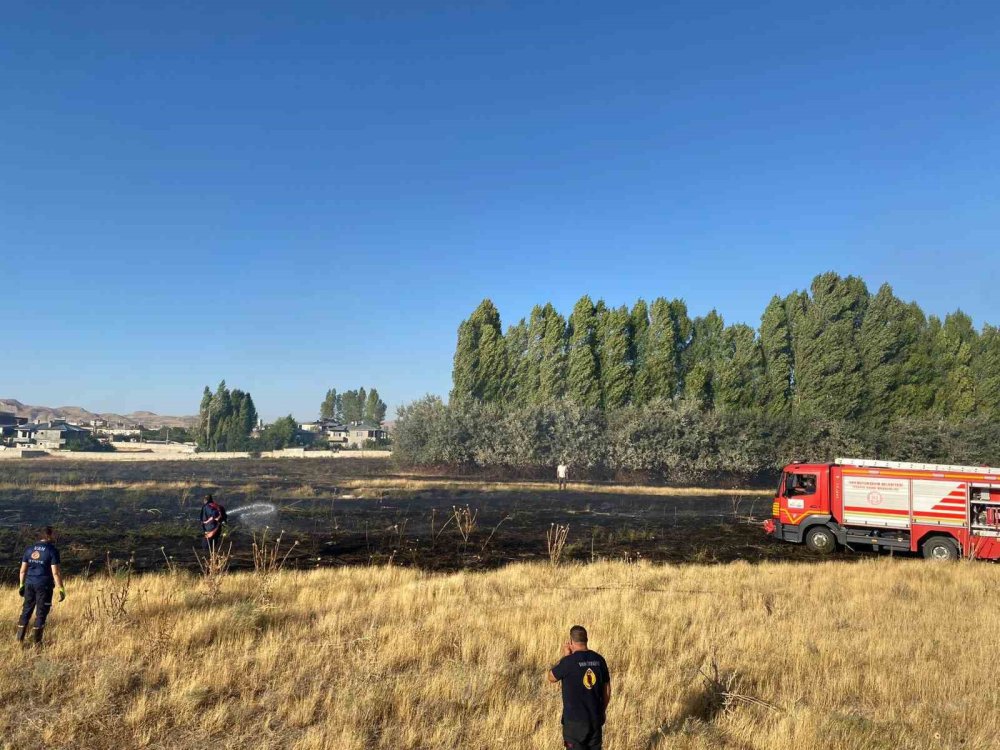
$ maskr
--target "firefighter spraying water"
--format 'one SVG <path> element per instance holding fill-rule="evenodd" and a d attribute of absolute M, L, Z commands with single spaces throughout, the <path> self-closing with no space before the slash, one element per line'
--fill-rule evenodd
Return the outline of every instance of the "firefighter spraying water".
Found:
<path fill-rule="evenodd" d="M 224 535 L 224 525 L 227 520 L 227 513 L 225 509 L 220 503 L 216 502 L 212 494 L 207 494 L 204 499 L 200 515 L 203 538 L 203 545 L 206 552 L 210 554 L 221 551 L 221 545 Z"/>
<path fill-rule="evenodd" d="M 270 503 L 253 503 L 228 510 L 210 494 L 205 496 L 200 516 L 204 549 L 206 553 L 219 552 L 224 539 L 229 536 L 229 520 L 239 521 L 243 525 L 258 529 L 265 520 L 275 515 L 277 511 L 276 506 Z"/>

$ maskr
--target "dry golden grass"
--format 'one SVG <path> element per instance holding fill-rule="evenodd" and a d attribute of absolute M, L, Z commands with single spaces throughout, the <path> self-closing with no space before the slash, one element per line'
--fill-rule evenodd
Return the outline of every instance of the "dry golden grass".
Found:
<path fill-rule="evenodd" d="M 1000 624 L 1000 567 L 979 563 L 946 565 L 884 558 L 853 562 L 676 567 L 601 563 L 588 566 L 524 565 L 487 573 L 432 575 L 400 568 L 363 568 L 281 573 L 265 601 L 258 596 L 259 579 L 251 574 L 228 576 L 217 599 L 209 602 L 196 579 L 180 575 L 146 576 L 135 583 L 139 595 L 127 621 L 86 620 L 85 614 L 103 582 L 70 580 L 68 601 L 54 607 L 45 650 L 23 652 L 11 639 L 0 644 L 0 746 L 6 750 L 42 748 L 291 748 L 299 750 L 445 750 L 496 747 L 530 750 L 559 747 L 559 692 L 542 681 L 570 624 L 585 624 L 613 671 L 614 696 L 606 732 L 608 750 L 849 748 L 996 748 L 999 731 L 991 653 Z M 8 587 L 5 605 L 12 617 L 18 598 Z M 712 660 L 718 667 L 718 682 L 710 686 L 698 670 L 714 677 Z"/>
<path fill-rule="evenodd" d="M 555 482 L 505 482 L 441 479 L 372 478 L 342 480 L 339 484 L 341 489 L 352 490 L 361 495 L 382 491 L 404 491 L 409 492 L 439 490 L 471 492 L 551 492 L 556 490 Z M 673 497 L 678 496 L 726 496 L 736 494 L 748 496 L 773 496 L 774 491 L 769 489 L 748 489 L 652 486 L 576 482 L 567 484 L 567 491 L 576 493 L 655 496 Z"/>
<path fill-rule="evenodd" d="M 180 574 L 137 578 L 126 617 L 101 616 L 100 600 L 122 595 L 101 579 L 69 581 L 70 600 L 55 607 L 43 652 L 23 651 L 9 639 L 0 642 L 0 748 L 331 748 L 378 750 L 392 748 L 559 747 L 558 692 L 540 681 L 569 625 L 585 623 L 616 674 L 606 747 L 611 750 L 833 748 L 983 748 L 999 746 L 988 658 L 999 617 L 993 604 L 1000 582 L 996 567 L 983 564 L 944 566 L 886 559 L 818 565 L 647 566 L 605 563 L 589 566 L 518 566 L 495 572 L 433 576 L 391 567 L 226 576 L 214 601 L 194 578 Z M 551 482 L 482 482 L 405 476 L 340 480 L 340 487 L 361 498 L 426 490 L 492 492 L 553 491 Z M 49 492 L 187 490 L 188 481 L 95 481 L 89 476 L 82 482 L 33 486 Z M 770 491 L 620 486 L 574 482 L 572 492 L 644 495 L 771 495 Z M 332 485 L 294 481 L 290 495 L 309 499 L 332 491 Z M 12 624 L 19 600 L 8 587 L 4 592 Z M 237 491 L 256 496 L 262 486 L 247 482 Z M 24 489 L 24 484 L 0 484 L 0 489 Z"/>
<path fill-rule="evenodd" d="M 61 483 L 49 483 L 33 482 L 21 484 L 13 483 L 0 483 L 0 491 L 7 491 L 29 489 L 42 492 L 63 493 L 90 492 L 112 490 L 147 491 L 160 491 L 182 489 L 187 489 L 191 487 L 191 482 L 181 481 L 119 481 L 97 482 Z M 207 488 L 218 486 L 210 482 L 200 485 Z"/>
<path fill-rule="evenodd" d="M 339 489 L 348 491 L 362 498 L 423 491 L 472 492 L 553 492 L 557 486 L 551 482 L 501 482 L 441 479 L 416 479 L 389 477 L 385 478 L 363 478 L 335 480 Z M 736 494 L 746 496 L 772 496 L 774 491 L 766 489 L 740 489 L 705 487 L 676 487 L 591 483 L 578 482 L 567 484 L 567 490 L 576 493 L 672 497 L 677 496 L 726 496 Z M 119 481 L 66 483 L 36 482 L 22 484 L 0 482 L 0 491 L 31 489 L 38 492 L 67 493 L 121 490 L 155 492 L 191 488 L 191 482 L 150 480 L 146 481 Z M 328 492 L 308 484 L 298 484 L 284 493 L 290 497 L 309 499 L 323 496 Z M 256 494 L 262 489 L 258 484 L 248 483 L 236 489 L 246 495 Z M 200 482 L 199 487 L 210 489 L 220 486 L 211 482 Z"/>

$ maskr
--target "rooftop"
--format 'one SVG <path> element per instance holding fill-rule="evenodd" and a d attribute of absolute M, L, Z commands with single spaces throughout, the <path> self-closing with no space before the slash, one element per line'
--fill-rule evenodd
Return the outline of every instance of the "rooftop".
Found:
<path fill-rule="evenodd" d="M 361 421 L 359 422 L 351 422 L 347 429 L 356 429 L 379 430 L 384 430 L 383 426 L 372 422 Z"/>
<path fill-rule="evenodd" d="M 89 433 L 91 431 L 79 426 L 59 421 L 53 421 L 41 423 L 32 423 L 21 425 L 21 429 L 34 431 L 47 430 L 61 430 L 67 432 Z"/>

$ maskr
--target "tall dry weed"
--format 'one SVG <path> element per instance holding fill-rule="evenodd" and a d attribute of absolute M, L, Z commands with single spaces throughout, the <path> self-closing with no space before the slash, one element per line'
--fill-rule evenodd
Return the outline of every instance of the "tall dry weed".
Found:
<path fill-rule="evenodd" d="M 547 547 L 547 553 L 550 565 L 555 566 L 561 562 L 566 545 L 569 533 L 569 524 L 563 525 L 552 523 L 546 535 Z"/>
<path fill-rule="evenodd" d="M 220 595 L 224 581 L 228 573 L 231 560 L 232 548 L 231 543 L 211 546 L 207 552 L 202 554 L 195 553 L 201 576 L 201 582 L 204 590 L 210 601 L 215 601 Z"/>
<path fill-rule="evenodd" d="M 296 541 L 282 552 L 283 531 L 273 540 L 269 539 L 269 528 L 265 527 L 261 533 L 254 532 L 252 538 L 252 548 L 255 584 L 252 597 L 261 604 L 272 605 L 273 591 L 278 575 L 284 567 L 288 557 L 300 542 Z"/>
<path fill-rule="evenodd" d="M 92 624 L 105 625 L 121 625 L 129 620 L 131 606 L 133 602 L 134 560 L 121 561 L 113 559 L 109 552 L 106 556 L 104 572 L 96 581 L 96 588 L 91 590 L 91 596 L 86 606 L 84 619 Z"/>

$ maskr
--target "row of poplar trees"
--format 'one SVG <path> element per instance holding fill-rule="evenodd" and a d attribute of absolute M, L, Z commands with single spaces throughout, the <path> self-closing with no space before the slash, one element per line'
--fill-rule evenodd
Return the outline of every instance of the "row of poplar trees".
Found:
<path fill-rule="evenodd" d="M 374 387 L 369 391 L 362 387 L 355 390 L 349 390 L 339 394 L 336 389 L 328 390 L 320 407 L 320 418 L 324 420 L 330 420 L 345 424 L 364 421 L 380 425 L 384 422 L 387 411 L 387 405 L 380 397 L 378 390 Z"/>
<path fill-rule="evenodd" d="M 251 435 L 258 423 L 258 414 L 251 395 L 239 389 L 229 389 L 223 379 L 214 393 L 205 385 L 199 411 L 198 445 L 210 451 L 245 450 L 251 447 Z"/>
<path fill-rule="evenodd" d="M 873 295 L 861 278 L 828 272 L 816 277 L 808 290 L 773 297 L 763 312 L 758 330 L 746 324 L 726 325 L 716 310 L 693 319 L 681 299 L 638 300 L 632 307 L 612 307 L 582 296 L 567 319 L 550 304 L 536 306 L 529 317 L 502 331 L 499 312 L 487 299 L 460 325 L 454 361 L 452 401 L 527 405 L 565 398 L 585 407 L 613 410 L 630 405 L 641 406 L 656 399 L 677 400 L 724 412 L 749 411 L 775 416 L 791 413 L 885 425 L 899 417 L 931 417 L 957 423 L 974 416 L 1000 418 L 1000 331 L 990 324 L 977 331 L 968 315 L 956 310 L 943 319 L 926 315 L 916 303 L 900 300 L 886 283 Z"/>

